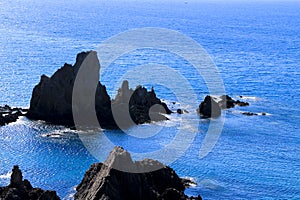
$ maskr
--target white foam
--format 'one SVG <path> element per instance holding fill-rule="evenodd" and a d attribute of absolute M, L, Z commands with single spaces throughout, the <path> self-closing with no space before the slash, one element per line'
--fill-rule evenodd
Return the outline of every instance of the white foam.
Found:
<path fill-rule="evenodd" d="M 257 97 L 251 96 L 236 96 L 239 98 L 245 100 L 247 100 L 258 101 L 262 99 Z"/>
<path fill-rule="evenodd" d="M 0 179 L 10 179 L 12 174 L 12 172 L 8 172 L 8 173 L 0 175 Z"/>
<path fill-rule="evenodd" d="M 197 185 L 197 184 L 194 178 L 192 177 L 182 177 L 182 179 L 188 180 L 191 182 L 187 185 L 189 185 L 189 187 L 196 187 Z"/>

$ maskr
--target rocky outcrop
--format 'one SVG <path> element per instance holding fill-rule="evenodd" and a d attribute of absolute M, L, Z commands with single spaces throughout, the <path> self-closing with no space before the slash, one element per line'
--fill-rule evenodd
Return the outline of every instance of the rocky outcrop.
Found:
<path fill-rule="evenodd" d="M 64 66 L 55 72 L 50 78 L 43 74 L 39 83 L 33 90 L 32 97 L 30 103 L 30 107 L 26 117 L 37 120 L 43 120 L 50 123 L 66 125 L 72 126 L 74 125 L 72 109 L 72 95 L 75 79 L 81 65 L 84 61 L 86 57 L 90 54 L 91 60 L 95 63 L 91 63 L 95 69 L 92 69 L 99 73 L 100 68 L 98 59 L 97 59 L 96 52 L 89 51 L 91 52 L 83 52 L 78 54 L 77 56 L 75 65 L 73 66 L 69 64 L 64 64 Z M 96 89 L 95 106 L 98 110 L 97 115 L 101 120 L 100 120 L 103 126 L 110 125 L 109 123 L 112 122 L 112 116 L 109 116 L 110 112 L 110 98 L 107 93 L 105 86 L 101 85 L 99 81 Z M 82 107 L 82 113 L 85 113 L 84 107 Z M 85 90 L 90 90 L 93 89 L 86 88 L 82 88 Z"/>
<path fill-rule="evenodd" d="M 11 108 L 10 106 L 6 105 L 4 107 L 0 106 L 0 126 L 3 126 L 12 122 L 16 122 L 17 120 L 20 116 L 24 116 L 27 111 L 27 109 L 17 108 Z"/>
<path fill-rule="evenodd" d="M 221 114 L 221 109 L 218 103 L 214 98 L 210 96 L 206 96 L 203 102 L 199 105 L 198 112 L 200 113 L 201 117 L 206 118 L 215 118 L 220 116 Z"/>
<path fill-rule="evenodd" d="M 236 106 L 247 106 L 251 105 L 247 102 L 242 102 L 238 100 L 234 100 L 234 99 L 227 95 L 223 95 L 218 98 L 210 96 L 206 96 L 203 102 L 202 101 L 197 110 L 200 115 L 204 118 L 216 118 L 220 116 L 221 114 L 221 110 L 224 109 L 228 109 L 233 108 Z"/>
<path fill-rule="evenodd" d="M 121 88 L 119 89 L 117 94 L 115 98 L 112 102 L 112 108 L 114 116 L 114 119 L 118 121 L 119 127 L 125 128 L 130 126 L 134 124 L 138 124 L 149 123 L 152 121 L 156 121 L 167 120 L 167 118 L 161 114 L 169 114 L 173 113 L 169 109 L 166 104 L 162 102 L 159 98 L 157 98 L 153 88 L 148 92 L 146 88 L 139 86 L 134 90 L 129 88 L 129 84 L 126 79 L 122 84 Z"/>
<path fill-rule="evenodd" d="M 3 200 L 58 200 L 60 199 L 57 195 L 55 191 L 43 190 L 39 188 L 33 188 L 29 181 L 25 179 L 24 181 L 23 178 L 22 173 L 18 166 L 14 166 L 13 170 L 12 171 L 11 180 L 9 185 L 5 187 L 0 187 L 0 199 Z"/>
<path fill-rule="evenodd" d="M 251 105 L 247 102 L 243 102 L 239 100 L 235 100 L 229 96 L 227 95 L 224 95 L 220 96 L 220 98 L 221 99 L 218 103 L 221 108 L 222 109 L 226 109 L 233 108 L 237 105 L 238 106 L 242 106 L 242 107 Z"/>
<path fill-rule="evenodd" d="M 76 188 L 75 200 L 96 200 L 100 199 L 105 200 L 150 200 L 158 200 L 163 199 L 168 200 L 201 199 L 201 197 L 189 197 L 184 194 L 185 187 L 184 185 L 184 181 L 178 177 L 174 170 L 167 166 L 165 166 L 159 162 L 154 160 L 148 159 L 141 161 L 132 161 L 130 154 L 121 147 L 115 147 L 104 163 L 97 163 L 92 165 L 85 175 L 81 183 Z"/>
<path fill-rule="evenodd" d="M 56 124 L 60 124 L 70 126 L 74 126 L 74 122 L 72 110 L 72 106 L 80 113 L 82 113 L 84 124 L 79 124 L 82 126 L 89 126 L 91 121 L 89 115 L 83 115 L 95 110 L 99 122 L 102 128 L 120 128 L 114 119 L 121 119 L 127 127 L 132 125 L 150 122 L 152 119 L 162 120 L 167 119 L 158 113 L 163 110 L 152 110 L 151 107 L 156 104 L 165 107 L 165 113 L 169 113 L 169 109 L 156 96 L 153 90 L 149 92 L 144 88 L 140 86 L 133 91 L 124 83 L 113 103 L 113 107 L 116 112 L 112 113 L 111 100 L 106 90 L 106 87 L 99 82 L 99 77 L 100 65 L 95 51 L 83 52 L 78 54 L 74 66 L 66 64 L 50 77 L 42 75 L 40 82 L 33 90 L 30 106 L 27 117 L 31 119 L 40 120 Z M 74 85 L 80 88 L 81 94 L 74 93 Z M 89 69 L 86 71 L 80 71 L 80 67 L 84 64 Z M 74 103 L 74 99 L 72 99 L 74 95 L 82 101 L 75 101 L 79 104 Z M 76 79 L 79 71 L 83 78 Z M 85 99 L 92 99 L 95 98 L 95 103 L 91 102 Z M 151 117 L 151 113 L 155 113 L 153 118 Z M 124 115 L 129 112 L 130 110 L 130 115 Z M 127 101 L 130 104 L 124 105 Z M 132 120 L 127 118 L 131 116 Z"/>

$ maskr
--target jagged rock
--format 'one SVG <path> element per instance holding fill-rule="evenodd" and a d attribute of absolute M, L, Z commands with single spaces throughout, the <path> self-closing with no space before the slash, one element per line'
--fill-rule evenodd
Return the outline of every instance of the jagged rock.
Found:
<path fill-rule="evenodd" d="M 24 116 L 27 111 L 27 109 L 17 108 L 11 108 L 10 106 L 6 105 L 4 107 L 0 106 L 0 126 L 3 126 L 12 122 L 16 122 L 17 120 L 20 116 Z"/>
<path fill-rule="evenodd" d="M 243 102 L 239 100 L 235 100 L 229 96 L 227 95 L 224 95 L 220 96 L 220 98 L 221 99 L 218 103 L 221 108 L 221 109 L 225 109 L 234 108 L 236 105 L 241 106 L 247 106 L 251 105 L 247 102 Z"/>
<path fill-rule="evenodd" d="M 72 126 L 74 125 L 72 109 L 72 95 L 75 79 L 78 71 L 85 58 L 89 55 L 89 60 L 91 60 L 91 67 L 92 75 L 95 71 L 99 74 L 100 67 L 96 52 L 92 51 L 84 52 L 78 54 L 76 58 L 76 62 L 74 66 L 65 63 L 64 66 L 55 72 L 50 78 L 43 74 L 39 83 L 33 90 L 30 106 L 27 117 L 31 119 L 42 120 L 52 123 Z M 95 99 L 96 105 L 94 105 L 97 109 L 97 115 L 105 127 L 107 122 L 112 121 L 112 117 L 101 120 L 104 115 L 109 113 L 110 109 L 106 107 L 110 104 L 110 98 L 107 93 L 105 87 L 99 83 L 96 89 L 96 95 Z M 82 85 L 82 91 L 86 94 L 94 88 L 84 87 L 89 84 L 88 80 L 81 80 L 86 83 Z M 74 105 L 80 107 L 82 113 L 84 113 L 89 105 Z M 85 98 L 84 94 L 82 98 Z M 93 91 L 95 95 L 95 91 Z"/>
<path fill-rule="evenodd" d="M 213 97 L 209 96 L 206 96 L 203 102 L 202 101 L 197 110 L 200 115 L 205 118 L 215 118 L 220 116 L 221 114 L 221 110 L 223 109 L 227 109 L 234 108 L 236 105 L 241 106 L 247 106 L 251 105 L 247 102 L 242 102 L 238 100 L 234 100 L 234 99 L 227 95 L 223 95 L 218 98 Z"/>
<path fill-rule="evenodd" d="M 163 106 L 166 113 L 171 113 L 165 104 L 160 101 L 155 95 L 154 90 L 149 92 L 144 88 L 140 86 L 135 90 L 129 89 L 128 82 L 124 82 L 117 96 L 112 105 L 111 99 L 107 93 L 106 87 L 99 82 L 99 77 L 100 65 L 95 51 L 83 52 L 78 54 L 74 66 L 66 64 L 51 76 L 50 78 L 43 74 L 39 83 L 35 86 L 30 103 L 30 108 L 27 114 L 28 119 L 43 120 L 50 123 L 59 124 L 70 126 L 74 126 L 73 112 L 72 107 L 78 113 L 82 114 L 82 121 L 80 126 L 90 126 L 97 125 L 92 122 L 90 113 L 95 111 L 99 122 L 102 128 L 120 128 L 114 118 L 124 120 L 127 127 L 136 124 L 146 123 L 152 121 L 151 114 L 151 107 L 156 104 Z M 87 70 L 80 70 L 81 65 L 85 66 Z M 72 98 L 74 94 L 77 97 L 76 102 Z M 112 106 L 118 111 L 112 113 Z M 161 117 L 157 120 L 163 120 L 167 118 Z M 91 100 L 95 97 L 94 106 Z M 76 85 L 76 89 L 74 93 L 74 85 Z M 80 74 L 80 78 L 75 78 Z M 75 93 L 80 90 L 80 94 Z M 154 113 L 158 115 L 158 110 Z M 131 115 L 126 115 L 129 111 Z M 127 118 L 131 116 L 132 120 Z"/>
<path fill-rule="evenodd" d="M 148 93 L 147 89 L 141 86 L 137 86 L 135 90 L 129 88 L 129 84 L 126 79 L 122 84 L 121 88 L 119 89 L 117 94 L 115 98 L 112 102 L 112 107 L 115 119 L 119 122 L 118 125 L 125 128 L 134 124 L 139 124 L 148 123 L 152 121 L 157 121 L 166 120 L 168 119 L 161 114 L 169 114 L 173 113 L 169 109 L 165 103 L 161 102 L 161 100 L 157 98 L 153 88 Z"/>
<path fill-rule="evenodd" d="M 39 188 L 33 188 L 28 180 L 23 180 L 22 172 L 21 171 L 18 166 L 14 166 L 13 170 L 12 171 L 11 180 L 9 185 L 5 187 L 0 187 L 0 199 L 3 200 L 58 200 L 60 199 L 57 195 L 55 191 L 43 190 Z"/>
<path fill-rule="evenodd" d="M 220 116 L 221 114 L 221 109 L 219 105 L 216 100 L 212 97 L 210 96 L 206 96 L 204 100 L 199 106 L 198 111 L 203 118 L 215 118 Z"/>
<path fill-rule="evenodd" d="M 154 160 L 148 159 L 141 161 L 133 161 L 129 153 L 120 147 L 115 147 L 110 154 L 105 162 L 93 164 L 86 173 L 81 183 L 76 188 L 75 200 L 99 200 L 97 199 L 107 200 L 111 199 L 116 200 L 136 200 L 141 199 L 145 200 L 180 199 L 191 199 L 184 194 L 185 187 L 183 181 L 178 176 L 173 169 L 160 163 L 160 162 Z M 199 196 L 193 199 L 199 199 L 202 197 Z"/>
<path fill-rule="evenodd" d="M 222 99 L 218 102 L 220 107 L 222 108 L 220 109 L 225 109 L 234 108 L 235 106 L 235 100 L 233 100 L 230 96 L 226 95 L 223 95 L 219 98 Z"/>
<path fill-rule="evenodd" d="M 247 102 L 242 102 L 238 100 L 234 102 L 236 103 L 235 104 L 242 107 L 248 106 L 251 105 Z"/>

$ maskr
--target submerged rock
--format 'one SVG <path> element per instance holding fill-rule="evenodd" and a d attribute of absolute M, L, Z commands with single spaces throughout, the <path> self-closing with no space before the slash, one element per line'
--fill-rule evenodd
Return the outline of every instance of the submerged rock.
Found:
<path fill-rule="evenodd" d="M 257 116 L 258 114 L 257 113 L 249 112 L 242 112 L 241 114 L 248 116 Z"/>
<path fill-rule="evenodd" d="M 97 199 L 107 200 L 111 199 L 116 200 L 132 200 L 136 199 L 151 200 L 158 200 L 163 199 L 167 200 L 192 199 L 201 199 L 201 197 L 189 197 L 184 194 L 185 186 L 183 180 L 178 177 L 174 170 L 167 166 L 165 166 L 159 162 L 154 160 L 148 159 L 141 161 L 133 161 L 129 153 L 120 147 L 115 147 L 110 154 L 105 162 L 93 164 L 85 174 L 83 179 L 76 189 L 75 200 L 99 200 Z"/>
<path fill-rule="evenodd" d="M 93 112 L 95 112 L 98 120 L 102 128 L 124 128 L 118 126 L 118 121 L 123 121 L 126 127 L 136 124 L 146 123 L 155 120 L 162 120 L 167 119 L 158 113 L 162 111 L 152 111 L 151 107 L 154 105 L 160 105 L 165 109 L 165 113 L 170 113 L 169 109 L 156 96 L 154 91 L 149 92 L 144 88 L 140 86 L 134 91 L 128 87 L 128 83 L 124 82 L 113 104 L 106 90 L 106 87 L 100 83 L 99 78 L 100 65 L 95 51 L 88 52 L 83 52 L 78 54 L 74 66 L 66 64 L 50 77 L 42 75 L 39 83 L 33 90 L 30 106 L 27 117 L 31 119 L 40 120 L 56 124 L 60 124 L 70 126 L 74 126 L 74 122 L 72 106 L 76 111 L 76 116 L 81 115 L 81 121 L 79 125 L 85 127 L 96 126 L 98 122 L 93 122 Z M 152 112 L 159 117 L 150 118 Z M 86 70 L 81 70 L 84 64 Z M 112 112 L 112 105 L 114 109 L 117 112 Z M 129 111 L 130 115 L 126 115 Z M 76 85 L 76 91 L 74 88 Z M 74 96 L 76 97 L 74 101 Z"/>
<path fill-rule="evenodd" d="M 24 116 L 27 111 L 27 109 L 17 108 L 11 108 L 10 106 L 6 105 L 4 107 L 0 106 L 0 126 L 3 126 L 10 123 L 14 122 L 18 121 L 17 120 L 20 116 Z"/>
<path fill-rule="evenodd" d="M 9 185 L 5 187 L 0 187 L 0 199 L 3 200 L 58 200 L 60 199 L 57 195 L 55 191 L 43 190 L 39 188 L 33 188 L 29 181 L 25 179 L 24 181 L 23 178 L 22 173 L 18 166 L 14 166 L 13 170 L 12 171 L 11 180 Z"/>

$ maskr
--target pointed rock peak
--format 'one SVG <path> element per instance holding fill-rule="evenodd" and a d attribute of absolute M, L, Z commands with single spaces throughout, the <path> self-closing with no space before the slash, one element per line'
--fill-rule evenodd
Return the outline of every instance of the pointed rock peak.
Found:
<path fill-rule="evenodd" d="M 13 187 L 18 187 L 22 185 L 22 182 L 23 178 L 21 170 L 20 171 L 19 166 L 15 165 L 12 170 L 11 180 L 10 181 L 10 185 Z"/>
<path fill-rule="evenodd" d="M 132 171 L 132 167 L 133 169 L 135 167 L 131 157 L 130 153 L 122 148 L 123 147 L 116 146 L 110 153 L 107 159 L 104 163 L 107 167 L 117 169 L 115 170 L 124 171 Z"/>
<path fill-rule="evenodd" d="M 83 64 L 84 60 L 89 56 L 89 59 L 94 61 L 96 65 L 99 65 L 99 61 L 97 56 L 97 52 L 95 51 L 89 51 L 85 52 L 82 52 L 77 54 L 76 59 L 76 63 L 74 65 L 74 69 L 76 73 L 77 73 L 77 72 L 82 64 Z"/>
<path fill-rule="evenodd" d="M 129 90 L 129 85 L 128 80 L 124 80 L 122 84 L 122 88 L 121 86 L 122 90 Z"/>

